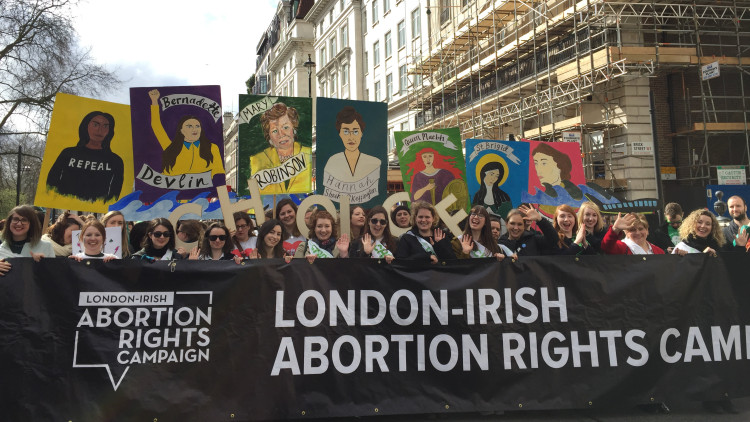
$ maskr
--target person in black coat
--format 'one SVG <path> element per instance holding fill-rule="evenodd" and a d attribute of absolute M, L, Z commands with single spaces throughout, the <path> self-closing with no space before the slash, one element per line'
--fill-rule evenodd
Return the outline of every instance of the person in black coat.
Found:
<path fill-rule="evenodd" d="M 456 259 L 451 243 L 451 234 L 436 227 L 439 223 L 439 218 L 435 209 L 431 204 L 423 201 L 418 201 L 412 204 L 412 214 L 414 225 L 410 230 L 403 234 L 399 240 L 395 254 L 396 259 L 426 260 L 436 264 L 439 260 Z"/>
<path fill-rule="evenodd" d="M 507 232 L 500 237 L 499 243 L 507 247 L 519 256 L 535 256 L 542 255 L 544 250 L 549 249 L 558 239 L 557 233 L 550 222 L 543 218 L 539 212 L 531 207 L 524 205 L 517 209 L 513 209 L 507 214 L 506 221 Z M 535 221 L 542 232 L 541 233 L 535 230 L 527 230 L 525 222 Z"/>

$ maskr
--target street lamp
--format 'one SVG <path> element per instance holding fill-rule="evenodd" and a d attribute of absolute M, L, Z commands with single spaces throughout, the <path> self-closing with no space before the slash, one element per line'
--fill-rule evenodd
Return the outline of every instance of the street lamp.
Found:
<path fill-rule="evenodd" d="M 312 96 L 312 87 L 311 83 L 312 79 L 312 72 L 315 67 L 316 67 L 316 63 L 311 59 L 311 54 L 308 54 L 308 59 L 304 64 L 303 62 L 303 66 L 307 68 L 308 78 L 308 97 L 311 98 Z"/>

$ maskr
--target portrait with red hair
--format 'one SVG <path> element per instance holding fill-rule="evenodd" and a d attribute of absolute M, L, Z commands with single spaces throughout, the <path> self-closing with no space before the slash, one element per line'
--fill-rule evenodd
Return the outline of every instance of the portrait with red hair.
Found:
<path fill-rule="evenodd" d="M 456 166 L 456 158 L 440 154 L 433 148 L 428 147 L 420 149 L 416 154 L 414 161 L 407 164 L 408 168 L 406 173 L 407 177 L 410 182 L 410 192 L 413 201 L 423 201 L 434 204 L 442 201 L 444 190 L 451 181 L 462 178 L 461 169 Z"/>

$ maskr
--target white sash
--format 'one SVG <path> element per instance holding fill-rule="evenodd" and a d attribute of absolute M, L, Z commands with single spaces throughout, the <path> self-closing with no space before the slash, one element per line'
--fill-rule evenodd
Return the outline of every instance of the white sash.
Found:
<path fill-rule="evenodd" d="M 493 254 L 485 247 L 475 240 L 474 242 L 477 246 L 477 250 L 472 250 L 469 255 L 473 258 L 484 258 L 493 257 Z M 462 235 L 458 237 L 459 242 L 463 239 L 463 235 Z"/>
<path fill-rule="evenodd" d="M 373 249 L 371 255 L 374 258 L 383 258 L 386 256 L 393 256 L 393 254 L 382 244 L 380 240 L 375 240 Z"/>
<path fill-rule="evenodd" d="M 416 235 L 411 231 L 407 231 L 406 233 L 415 237 L 419 242 L 424 250 L 431 255 L 436 255 L 436 254 L 431 244 L 421 237 Z"/>
<path fill-rule="evenodd" d="M 626 237 L 622 241 L 630 250 L 633 255 L 649 254 L 653 254 L 653 250 L 651 247 L 650 242 L 649 244 L 648 251 L 645 250 L 640 246 L 630 239 Z"/>
<path fill-rule="evenodd" d="M 308 250 L 310 253 L 315 255 L 320 258 L 333 258 L 332 254 L 326 250 L 320 247 L 318 244 L 311 240 L 308 240 Z"/>

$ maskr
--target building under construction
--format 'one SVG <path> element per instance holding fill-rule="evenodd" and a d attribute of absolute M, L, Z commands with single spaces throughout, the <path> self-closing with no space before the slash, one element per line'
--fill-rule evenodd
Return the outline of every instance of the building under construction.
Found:
<path fill-rule="evenodd" d="M 649 1 L 559 0 L 541 1 L 467 0 L 435 0 L 428 6 L 429 36 L 422 40 L 411 62 L 413 89 L 409 89 L 409 107 L 419 130 L 459 126 L 464 138 L 507 139 L 511 137 L 552 141 L 580 139 L 586 178 L 621 193 L 627 199 L 660 196 L 667 200 L 685 200 L 686 193 L 700 191 L 704 185 L 717 183 L 717 166 L 750 165 L 750 134 L 748 124 L 750 97 L 750 1 Z"/>

